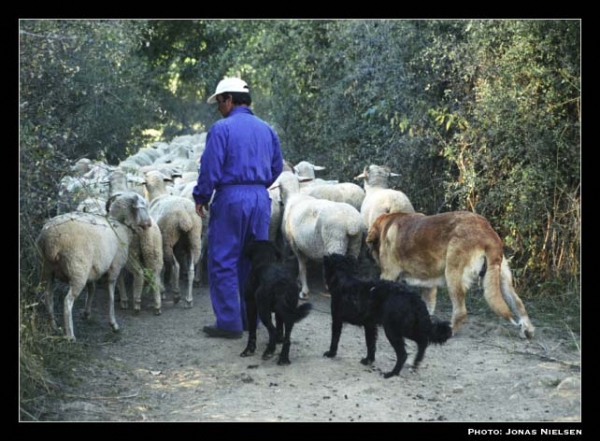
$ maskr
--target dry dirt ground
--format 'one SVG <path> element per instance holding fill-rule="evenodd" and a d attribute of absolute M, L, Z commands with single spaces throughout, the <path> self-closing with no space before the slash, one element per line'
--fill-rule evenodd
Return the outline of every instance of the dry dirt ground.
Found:
<path fill-rule="evenodd" d="M 200 328 L 214 322 L 207 284 L 194 288 L 194 307 L 188 310 L 166 299 L 161 317 L 152 315 L 149 293 L 145 295 L 141 314 L 116 308 L 121 332 L 113 333 L 108 326 L 106 298 L 102 290 L 98 289 L 92 318 L 85 322 L 80 316 L 84 299 L 78 299 L 75 309 L 76 344 L 86 346 L 91 354 L 88 362 L 74 367 L 73 372 L 80 381 L 63 387 L 59 398 L 37 418 L 42 421 L 97 422 L 477 422 L 581 422 L 581 388 L 580 339 L 566 327 L 546 327 L 536 322 L 535 313 L 529 311 L 537 333 L 532 342 L 519 339 L 517 328 L 492 315 L 483 301 L 470 298 L 468 321 L 459 334 L 441 346 L 430 346 L 418 371 L 410 369 L 416 346 L 408 341 L 409 358 L 399 376 L 384 380 L 382 373 L 394 367 L 395 355 L 383 332 L 379 333 L 376 361 L 370 368 L 358 362 L 366 353 L 363 329 L 345 324 L 336 359 L 323 357 L 330 344 L 330 307 L 318 268 L 311 268 L 313 312 L 294 327 L 292 336 L 291 365 L 278 367 L 276 356 L 266 362 L 261 358 L 267 339 L 266 328 L 259 326 L 257 351 L 253 357 L 239 357 L 246 344 L 247 332 L 241 340 L 207 338 Z M 451 312 L 446 292 L 439 292 L 437 316 L 448 320 Z"/>

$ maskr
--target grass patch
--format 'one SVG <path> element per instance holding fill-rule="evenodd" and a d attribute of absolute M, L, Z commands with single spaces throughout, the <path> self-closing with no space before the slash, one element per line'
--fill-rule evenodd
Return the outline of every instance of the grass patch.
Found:
<path fill-rule="evenodd" d="M 57 333 L 53 331 L 48 322 L 48 316 L 44 306 L 39 300 L 39 296 L 34 295 L 21 299 L 20 310 L 19 339 L 19 381 L 20 415 L 22 421 L 32 421 L 39 420 L 52 401 L 60 397 L 64 391 L 76 386 L 86 379 L 77 374 L 80 367 L 89 364 L 91 356 L 91 348 L 87 345 L 78 341 L 74 343 L 67 340 L 62 332 Z M 58 320 L 59 326 L 63 324 Z"/>

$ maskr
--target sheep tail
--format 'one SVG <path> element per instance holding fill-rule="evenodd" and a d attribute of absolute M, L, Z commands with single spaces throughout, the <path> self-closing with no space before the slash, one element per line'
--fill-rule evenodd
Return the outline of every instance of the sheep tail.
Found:
<path fill-rule="evenodd" d="M 184 214 L 178 217 L 179 221 L 179 227 L 181 231 L 188 232 L 194 227 L 194 223 L 191 217 L 191 213 L 185 212 Z"/>
<path fill-rule="evenodd" d="M 365 231 L 365 227 L 362 221 L 360 222 L 350 222 L 348 226 L 348 234 L 351 236 L 356 236 L 360 234 L 361 236 L 361 241 L 362 239 L 362 235 Z"/>

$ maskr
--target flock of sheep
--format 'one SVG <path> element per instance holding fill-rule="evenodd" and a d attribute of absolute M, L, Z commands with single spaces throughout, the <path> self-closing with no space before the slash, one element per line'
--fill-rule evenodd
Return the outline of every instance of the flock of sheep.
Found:
<path fill-rule="evenodd" d="M 133 277 L 133 309 L 139 312 L 144 284 L 148 284 L 154 296 L 154 313 L 161 314 L 161 300 L 166 299 L 165 269 L 170 273 L 169 286 L 176 304 L 180 299 L 179 279 L 182 264 L 187 278 L 184 307 L 193 307 L 192 286 L 200 277 L 199 261 L 204 247 L 207 221 L 197 216 L 191 192 L 198 176 L 199 160 L 205 145 L 206 133 L 176 137 L 171 143 L 156 142 L 124 160 L 116 167 L 82 158 L 73 165 L 71 174 L 61 180 L 59 194 L 59 214 L 44 225 L 38 239 L 38 246 L 42 259 L 42 279 L 45 286 L 45 300 L 53 328 L 57 328 L 53 312 L 53 281 L 55 276 L 70 286 L 64 301 L 65 333 L 68 339 L 75 340 L 72 321 L 72 304 L 87 285 L 88 292 L 84 315 L 89 315 L 96 282 L 105 275 L 108 282 L 110 325 L 118 331 L 114 310 L 115 286 L 119 293 L 121 308 L 130 307 L 125 282 L 128 272 Z M 286 162 L 284 171 L 269 190 L 272 200 L 270 239 L 275 242 L 285 241 L 298 259 L 302 298 L 307 298 L 309 293 L 306 274 L 307 259 L 321 260 L 324 255 L 334 253 L 358 255 L 368 227 L 379 214 L 396 211 L 414 212 L 411 203 L 402 192 L 388 188 L 388 177 L 396 175 L 386 167 L 369 165 L 357 179 L 364 179 L 364 189 L 357 184 L 317 179 L 314 172 L 325 168 L 303 161 L 293 166 Z"/>

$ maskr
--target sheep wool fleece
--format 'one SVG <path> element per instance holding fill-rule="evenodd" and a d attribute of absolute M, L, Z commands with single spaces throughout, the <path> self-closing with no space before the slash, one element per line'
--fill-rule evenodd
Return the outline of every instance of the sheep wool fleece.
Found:
<path fill-rule="evenodd" d="M 284 167 L 278 135 L 269 125 L 254 115 L 248 107 L 240 106 L 232 109 L 228 116 L 213 125 L 207 135 L 206 146 L 201 158 L 199 177 L 193 191 L 193 196 L 197 204 L 207 204 L 214 195 L 210 208 L 210 217 L 208 229 L 208 269 L 210 294 L 217 328 L 237 332 L 247 328 L 246 311 L 244 297 L 244 287 L 250 271 L 250 261 L 243 256 L 244 245 L 251 240 L 268 240 L 271 204 L 267 189 L 279 175 Z"/>

